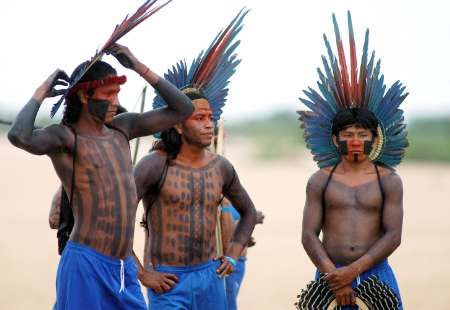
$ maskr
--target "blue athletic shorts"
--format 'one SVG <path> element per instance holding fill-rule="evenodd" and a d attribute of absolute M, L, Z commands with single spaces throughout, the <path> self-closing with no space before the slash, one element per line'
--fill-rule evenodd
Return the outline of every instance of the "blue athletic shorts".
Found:
<path fill-rule="evenodd" d="M 137 276 L 137 268 L 132 256 L 122 260 L 110 257 L 96 251 L 90 247 L 69 241 L 66 246 L 61 257 L 57 273 L 56 285 L 57 297 L 56 309 L 61 310 L 73 310 L 135 309 L 147 309 L 146 305 Z"/>
<path fill-rule="evenodd" d="M 381 262 L 370 269 L 359 275 L 359 277 L 352 282 L 352 287 L 355 287 L 361 282 L 373 275 L 377 276 L 380 281 L 381 281 L 391 288 L 392 290 L 397 296 L 400 302 L 400 306 L 399 309 L 402 310 L 402 306 L 401 297 L 397 282 L 394 274 L 386 258 Z M 346 306 L 340 308 L 343 310 L 359 309 L 358 306 Z M 320 277 L 320 273 L 316 271 L 316 281 Z"/>
<path fill-rule="evenodd" d="M 221 261 L 214 261 L 210 260 L 208 262 L 190 266 L 155 266 L 155 270 L 159 272 L 175 274 L 178 278 L 179 282 L 169 291 L 161 294 L 157 294 L 152 290 L 148 288 L 149 309 L 156 310 L 162 309 L 179 310 L 227 310 L 226 300 L 225 285 L 224 279 L 219 277 L 216 271 L 220 265 Z"/>

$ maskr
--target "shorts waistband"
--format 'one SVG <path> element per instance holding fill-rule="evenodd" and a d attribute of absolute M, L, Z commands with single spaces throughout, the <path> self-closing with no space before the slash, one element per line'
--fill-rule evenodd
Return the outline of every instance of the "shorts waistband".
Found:
<path fill-rule="evenodd" d="M 221 262 L 218 260 L 212 260 L 213 259 L 206 261 L 206 262 L 193 265 L 183 266 L 176 266 L 160 265 L 156 265 L 154 266 L 155 270 L 159 271 L 160 272 L 177 272 L 181 273 L 186 272 L 190 272 L 197 271 L 209 268 L 215 264 L 219 264 Z"/>
<path fill-rule="evenodd" d="M 121 260 L 126 265 L 134 262 L 134 258 L 131 255 L 126 258 L 122 259 L 106 255 L 86 245 L 85 245 L 72 241 L 69 240 L 66 245 L 64 252 L 69 251 L 73 251 L 83 253 L 94 257 L 106 263 L 113 265 L 121 266 Z"/>

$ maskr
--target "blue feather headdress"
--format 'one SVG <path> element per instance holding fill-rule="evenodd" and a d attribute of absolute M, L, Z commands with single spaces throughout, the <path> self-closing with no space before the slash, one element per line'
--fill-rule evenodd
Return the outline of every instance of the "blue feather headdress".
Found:
<path fill-rule="evenodd" d="M 50 116 L 53 118 L 63 102 L 77 84 L 92 66 L 93 64 L 102 59 L 103 55 L 107 52 L 109 48 L 121 38 L 138 25 L 172 1 L 173 0 L 166 0 L 162 5 L 155 6 L 155 3 L 159 0 L 146 0 L 137 10 L 132 16 L 126 15 L 125 19 L 119 24 L 115 28 L 113 32 L 101 49 L 96 51 L 95 55 L 89 60 L 80 65 L 72 75 L 69 82 L 69 87 L 65 89 L 64 93 L 57 102 L 53 105 Z"/>
<path fill-rule="evenodd" d="M 378 120 L 379 124 L 377 129 L 379 140 L 368 157 L 373 161 L 393 168 L 400 163 L 408 144 L 406 128 L 404 121 L 403 112 L 399 107 L 409 93 L 404 93 L 405 88 L 398 80 L 387 91 L 384 82 L 384 77 L 380 72 L 380 60 L 375 61 L 375 55 L 373 51 L 368 62 L 368 42 L 369 30 L 366 31 L 362 57 L 358 75 L 355 43 L 350 11 L 348 14 L 348 19 L 350 54 L 350 72 L 348 72 L 344 49 L 337 22 L 333 13 L 333 21 L 338 53 L 338 57 L 336 57 L 325 34 L 324 39 L 328 57 L 322 56 L 324 72 L 318 67 L 319 79 L 318 83 L 319 93 L 310 87 L 304 91 L 306 98 L 298 98 L 312 111 L 298 111 L 302 125 L 307 146 L 311 151 L 315 160 L 320 168 L 334 165 L 340 162 L 340 155 L 332 140 L 332 131 L 333 119 L 339 110 L 354 108 L 366 108 L 373 113 Z"/>
<path fill-rule="evenodd" d="M 214 121 L 219 120 L 225 103 L 228 92 L 228 86 L 230 77 L 234 74 L 240 61 L 234 52 L 240 43 L 239 40 L 233 41 L 243 27 L 242 23 L 249 10 L 242 9 L 226 28 L 219 32 L 205 53 L 203 50 L 193 61 L 190 67 L 188 68 L 185 61 L 181 60 L 164 75 L 164 78 L 169 81 L 179 89 L 188 92 L 197 92 L 207 99 L 213 112 Z M 153 105 L 154 109 L 167 106 L 162 97 L 158 95 L 154 98 Z"/>

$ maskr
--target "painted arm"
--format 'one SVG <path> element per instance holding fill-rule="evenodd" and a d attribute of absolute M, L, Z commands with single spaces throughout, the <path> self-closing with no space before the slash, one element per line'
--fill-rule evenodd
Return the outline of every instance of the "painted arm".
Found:
<path fill-rule="evenodd" d="M 237 260 L 248 243 L 256 223 L 256 209 L 248 194 L 241 184 L 239 178 L 232 165 L 226 160 L 224 160 L 223 171 L 225 178 L 223 193 L 226 197 L 240 214 L 240 220 L 234 231 L 230 244 L 226 252 L 226 255 L 231 257 L 236 260 Z"/>
<path fill-rule="evenodd" d="M 322 220 L 323 216 L 322 203 L 323 179 L 321 175 L 323 173 L 319 171 L 314 174 L 309 180 L 306 189 L 306 199 L 303 212 L 302 235 L 302 243 L 305 250 L 313 263 L 321 273 L 326 273 L 330 272 L 336 268 L 326 252 L 320 239 L 319 240 L 319 235 L 322 228 Z"/>
<path fill-rule="evenodd" d="M 401 241 L 403 214 L 403 188 L 401 179 L 397 174 L 393 173 L 383 178 L 382 183 L 386 195 L 383 209 L 382 224 L 384 233 L 380 239 L 375 242 L 363 256 L 348 266 L 339 269 L 327 275 L 326 279 L 332 289 L 338 289 L 350 283 L 360 274 L 369 269 L 393 253 L 396 248 L 400 245 Z"/>
<path fill-rule="evenodd" d="M 52 125 L 45 128 L 34 128 L 35 120 L 41 104 L 45 98 L 57 96 L 62 94 L 62 90 L 56 90 L 54 86 L 61 85 L 67 85 L 68 75 L 61 70 L 57 70 L 51 74 L 37 90 L 27 104 L 21 110 L 17 116 L 8 134 L 8 138 L 12 144 L 33 154 L 39 155 L 48 154 L 61 148 L 65 147 L 64 138 L 66 131 L 61 125 Z"/>
<path fill-rule="evenodd" d="M 114 118 L 112 124 L 126 131 L 130 140 L 137 137 L 145 136 L 168 129 L 188 118 L 192 113 L 194 109 L 191 100 L 184 94 L 169 82 L 161 78 L 136 58 L 126 47 L 116 44 L 111 48 L 110 53 L 117 58 L 120 63 L 125 67 L 135 71 L 145 79 L 148 83 L 152 85 L 155 89 L 162 97 L 167 104 L 167 107 L 143 113 L 124 113 Z"/>
<path fill-rule="evenodd" d="M 58 229 L 59 224 L 60 220 L 61 200 L 62 192 L 62 187 L 61 185 L 55 193 L 53 197 L 49 214 L 49 225 L 51 229 Z"/>
<path fill-rule="evenodd" d="M 302 243 L 304 248 L 311 260 L 319 271 L 322 273 L 329 273 L 338 270 L 327 254 L 323 245 L 319 238 L 319 235 L 322 228 L 322 221 L 323 215 L 322 200 L 323 184 L 325 183 L 323 179 L 320 171 L 316 173 L 309 179 L 306 190 L 306 200 L 303 214 L 302 235 Z M 352 287 L 349 285 L 338 288 L 332 289 L 339 306 L 349 305 L 355 303 L 355 296 Z"/>

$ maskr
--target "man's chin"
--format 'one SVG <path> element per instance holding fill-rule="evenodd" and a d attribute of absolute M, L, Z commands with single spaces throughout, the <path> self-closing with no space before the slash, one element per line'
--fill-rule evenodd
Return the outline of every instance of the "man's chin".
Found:
<path fill-rule="evenodd" d="M 212 140 L 208 141 L 202 141 L 201 145 L 203 146 L 201 147 L 207 148 L 211 146 L 212 142 Z"/>

